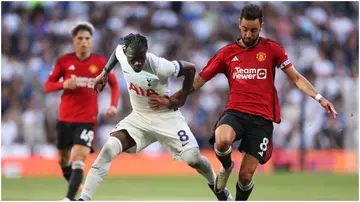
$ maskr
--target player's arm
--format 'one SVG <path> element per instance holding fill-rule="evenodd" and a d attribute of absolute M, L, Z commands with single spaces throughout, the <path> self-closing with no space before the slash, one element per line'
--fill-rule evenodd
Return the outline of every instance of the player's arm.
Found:
<path fill-rule="evenodd" d="M 179 72 L 178 77 L 184 76 L 184 79 L 182 87 L 176 96 L 171 96 L 169 99 L 170 103 L 168 107 L 174 109 L 176 109 L 184 105 L 186 101 L 187 96 L 193 91 L 193 88 L 194 78 L 196 70 L 195 65 L 189 62 L 185 61 L 178 61 L 180 65 L 180 68 Z"/>
<path fill-rule="evenodd" d="M 63 78 L 64 73 L 60 65 L 61 61 L 62 60 L 58 59 L 55 64 L 54 68 L 51 71 L 47 80 L 44 87 L 44 92 L 47 93 L 51 92 L 55 92 L 59 90 L 65 89 L 72 90 L 76 88 L 76 83 L 75 79 L 71 78 L 61 82 L 59 82 L 59 80 L 62 76 Z"/>
<path fill-rule="evenodd" d="M 328 113 L 332 113 L 333 117 L 336 118 L 337 113 L 332 103 L 330 102 L 319 94 L 308 80 L 295 69 L 294 66 L 291 66 L 282 70 L 285 72 L 285 73 L 291 80 L 295 86 L 303 92 L 319 102 L 325 109 Z"/>
<path fill-rule="evenodd" d="M 95 91 L 98 93 L 102 91 L 106 85 L 108 78 L 108 76 L 111 71 L 116 65 L 118 62 L 117 58 L 116 57 L 116 48 L 111 55 L 105 66 L 103 70 L 95 79 L 94 91 Z"/>
<path fill-rule="evenodd" d="M 189 93 L 189 94 L 202 87 L 206 82 L 210 80 L 219 73 L 224 73 L 225 71 L 224 65 L 222 57 L 222 52 L 219 52 L 213 56 L 209 61 L 208 63 L 203 69 L 194 79 L 193 85 Z M 177 92 L 171 96 L 171 99 L 177 99 L 180 95 L 181 91 Z"/>
<path fill-rule="evenodd" d="M 110 87 L 111 97 L 111 104 L 109 108 L 106 113 L 108 116 L 112 117 L 116 115 L 117 111 L 117 107 L 120 95 L 120 89 L 116 78 L 114 74 L 113 73 L 109 73 L 108 76 L 108 82 Z"/>

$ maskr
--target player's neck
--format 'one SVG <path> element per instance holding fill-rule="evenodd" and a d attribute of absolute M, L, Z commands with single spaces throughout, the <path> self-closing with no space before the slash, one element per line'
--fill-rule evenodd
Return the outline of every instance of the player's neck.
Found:
<path fill-rule="evenodd" d="M 88 59 L 90 57 L 91 53 L 91 52 L 84 53 L 78 52 L 75 53 L 77 58 L 82 61 Z"/>
<path fill-rule="evenodd" d="M 258 37 L 254 44 L 250 46 L 246 46 L 242 39 L 241 38 L 238 40 L 238 44 L 243 48 L 248 49 L 255 47 L 258 43 L 260 39 L 260 37 Z"/>

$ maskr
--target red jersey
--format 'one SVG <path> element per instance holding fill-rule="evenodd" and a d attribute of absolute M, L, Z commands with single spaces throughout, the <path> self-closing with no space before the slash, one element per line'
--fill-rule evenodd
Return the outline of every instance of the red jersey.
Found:
<path fill-rule="evenodd" d="M 60 102 L 58 119 L 61 121 L 70 122 L 95 123 L 97 122 L 98 106 L 98 97 L 97 93 L 93 93 L 94 80 L 103 70 L 107 62 L 105 57 L 95 54 L 91 54 L 90 57 L 84 60 L 80 60 L 73 52 L 60 57 L 57 61 L 53 69 L 50 73 L 48 80 L 46 81 L 44 91 L 47 92 L 52 92 L 63 89 L 63 82 L 59 82 L 59 80 L 62 76 L 64 81 L 70 78 L 74 78 L 76 81 L 76 89 L 72 90 L 64 90 Z M 111 105 L 117 107 L 120 93 L 119 87 L 115 75 L 111 72 L 108 77 L 108 81 L 111 89 Z"/>
<path fill-rule="evenodd" d="M 199 76 L 206 80 L 209 80 L 219 73 L 224 73 L 228 79 L 228 81 L 230 88 L 230 97 L 226 109 L 234 109 L 246 113 L 259 116 L 277 123 L 280 123 L 280 109 L 277 92 L 274 84 L 276 67 L 283 69 L 292 66 L 284 49 L 276 42 L 260 37 L 258 44 L 253 47 L 248 49 L 241 46 L 237 41 L 226 46 L 217 52 L 217 54 L 210 59 L 208 63 L 199 74 Z"/>

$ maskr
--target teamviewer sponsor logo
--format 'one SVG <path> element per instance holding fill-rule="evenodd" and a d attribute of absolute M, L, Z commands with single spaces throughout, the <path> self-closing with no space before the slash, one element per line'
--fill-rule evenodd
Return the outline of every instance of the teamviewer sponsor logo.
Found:
<path fill-rule="evenodd" d="M 247 68 L 235 67 L 236 72 L 234 72 L 233 77 L 233 79 L 266 79 L 267 77 L 267 69 L 261 68 Z"/>

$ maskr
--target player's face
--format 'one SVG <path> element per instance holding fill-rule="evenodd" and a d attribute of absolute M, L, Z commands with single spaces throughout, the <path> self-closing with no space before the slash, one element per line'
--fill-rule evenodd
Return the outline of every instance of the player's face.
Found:
<path fill-rule="evenodd" d="M 84 30 L 80 30 L 77 34 L 73 39 L 73 44 L 75 45 L 76 51 L 76 52 L 84 54 L 89 53 L 91 49 L 93 43 L 92 38 L 92 37 L 89 31 Z"/>
<path fill-rule="evenodd" d="M 259 36 L 263 24 L 260 23 L 259 19 L 251 20 L 247 20 L 244 18 L 243 17 L 240 21 L 240 23 L 239 27 L 241 32 L 241 36 L 243 41 L 245 45 L 249 47 L 254 45 L 256 42 Z"/>
<path fill-rule="evenodd" d="M 129 47 L 124 50 L 126 51 L 124 51 L 127 58 L 128 62 L 135 72 L 141 72 L 145 63 L 146 59 L 146 54 L 147 50 L 146 49 L 140 50 L 142 49 L 132 48 Z"/>

